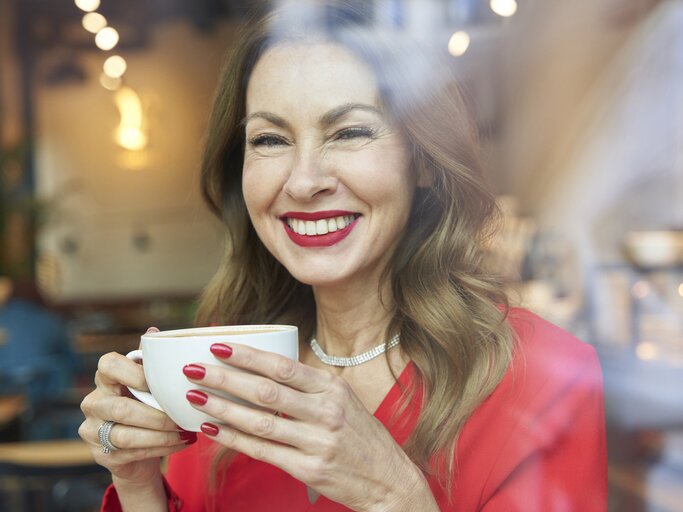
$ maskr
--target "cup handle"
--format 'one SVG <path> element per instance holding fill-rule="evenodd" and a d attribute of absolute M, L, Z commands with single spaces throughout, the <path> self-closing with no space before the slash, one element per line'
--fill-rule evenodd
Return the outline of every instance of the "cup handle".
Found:
<path fill-rule="evenodd" d="M 164 412 L 163 409 L 150 392 L 139 390 L 129 387 L 128 386 L 128 390 L 139 400 L 147 405 Z M 137 349 L 126 354 L 126 357 L 136 362 L 141 363 L 142 361 L 142 350 Z"/>

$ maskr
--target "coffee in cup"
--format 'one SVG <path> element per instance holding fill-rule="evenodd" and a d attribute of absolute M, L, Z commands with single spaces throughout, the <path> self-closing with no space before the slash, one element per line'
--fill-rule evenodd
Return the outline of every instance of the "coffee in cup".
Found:
<path fill-rule="evenodd" d="M 192 407 L 185 397 L 188 390 L 195 389 L 204 390 L 243 404 L 252 405 L 227 393 L 210 390 L 188 380 L 182 371 L 184 366 L 192 363 L 223 366 L 233 371 L 245 371 L 218 360 L 210 351 L 210 346 L 216 343 L 247 345 L 256 349 L 275 353 L 298 361 L 298 330 L 296 326 L 278 325 L 243 325 L 234 326 L 206 327 L 147 333 L 141 337 L 141 348 L 126 354 L 128 358 L 143 363 L 145 378 L 151 393 L 130 388 L 131 393 L 142 402 L 168 414 L 174 422 L 185 430 L 198 432 L 203 422 L 216 422 L 216 419 Z"/>

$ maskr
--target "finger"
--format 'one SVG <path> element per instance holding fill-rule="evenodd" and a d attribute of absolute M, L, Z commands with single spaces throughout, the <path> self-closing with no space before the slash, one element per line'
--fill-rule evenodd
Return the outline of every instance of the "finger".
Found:
<path fill-rule="evenodd" d="M 160 330 L 156 327 L 152 326 L 147 329 L 146 333 L 160 332 Z"/>
<path fill-rule="evenodd" d="M 175 432 L 178 427 L 165 413 L 131 398 L 116 396 L 105 396 L 95 393 L 91 393 L 81 402 L 81 408 L 86 418 L 107 418 L 118 423 L 160 431 Z"/>
<path fill-rule="evenodd" d="M 280 417 L 271 412 L 257 409 L 236 403 L 230 400 L 197 390 L 190 390 L 186 397 L 193 407 L 206 413 L 221 422 L 260 438 L 268 439 L 300 448 L 311 445 L 311 441 L 317 437 L 310 426 L 304 423 Z"/>
<path fill-rule="evenodd" d="M 263 376 L 237 371 L 220 366 L 194 364 L 186 366 L 183 370 L 190 380 L 205 387 L 226 392 L 261 407 L 287 414 L 292 417 L 305 420 L 316 418 L 319 410 L 322 406 L 322 397 L 312 393 L 303 393 L 288 386 L 281 384 Z M 202 369 L 204 373 L 201 377 Z"/>
<path fill-rule="evenodd" d="M 191 444 L 197 441 L 197 436 L 195 432 L 179 431 L 170 432 L 164 431 L 158 431 L 130 426 L 122 424 L 115 423 L 110 430 L 109 438 L 112 444 L 118 449 L 123 450 L 145 448 L 151 448 L 172 447 L 178 445 Z M 79 435 L 85 440 L 95 445 L 100 445 L 99 436 L 99 428 L 102 423 L 101 420 L 91 419 L 86 419 L 79 429 Z"/>
<path fill-rule="evenodd" d="M 238 344 L 227 345 L 220 343 L 211 345 L 211 352 L 220 360 L 228 364 L 265 376 L 299 390 L 308 393 L 324 392 L 335 377 L 329 372 L 311 367 L 281 355 Z"/>
<path fill-rule="evenodd" d="M 91 452 L 96 462 L 101 465 L 111 469 L 117 466 L 122 466 L 132 462 L 165 457 L 172 454 L 187 448 L 187 445 L 182 444 L 171 447 L 164 447 L 142 448 L 127 450 L 115 450 L 107 454 L 103 453 L 100 446 L 91 446 Z"/>
<path fill-rule="evenodd" d="M 102 356 L 99 360 L 95 380 L 96 384 L 112 389 L 116 389 L 118 395 L 120 385 L 131 387 L 139 390 L 148 391 L 148 387 L 144 375 L 143 366 L 123 355 L 115 352 L 111 352 Z"/>
<path fill-rule="evenodd" d="M 301 473 L 294 468 L 301 467 L 303 454 L 295 448 L 256 437 L 227 426 L 210 423 L 205 423 L 201 425 L 202 432 L 219 443 L 238 452 L 246 455 L 256 460 L 265 462 L 278 467 L 289 473 L 297 479 Z"/>

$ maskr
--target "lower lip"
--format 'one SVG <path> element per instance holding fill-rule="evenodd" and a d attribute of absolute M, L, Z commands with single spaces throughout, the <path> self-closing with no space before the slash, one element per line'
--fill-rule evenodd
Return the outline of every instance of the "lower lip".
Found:
<path fill-rule="evenodd" d="M 304 247 L 328 247 L 338 243 L 348 236 L 358 220 L 356 217 L 349 225 L 342 229 L 323 235 L 312 235 L 314 236 L 301 235 L 295 232 L 287 225 L 286 221 L 283 221 L 285 231 L 291 240 L 298 245 Z"/>

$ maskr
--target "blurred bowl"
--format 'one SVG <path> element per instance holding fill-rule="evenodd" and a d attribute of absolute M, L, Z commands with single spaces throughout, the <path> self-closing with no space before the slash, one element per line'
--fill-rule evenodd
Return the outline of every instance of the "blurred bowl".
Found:
<path fill-rule="evenodd" d="M 673 267 L 683 265 L 683 231 L 663 231 L 640 231 L 627 233 L 624 239 L 623 246 L 625 257 L 634 265 L 641 268 L 652 268 Z"/>

